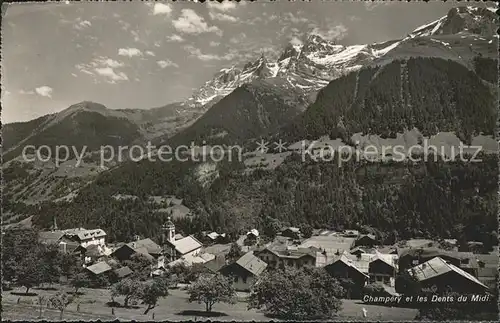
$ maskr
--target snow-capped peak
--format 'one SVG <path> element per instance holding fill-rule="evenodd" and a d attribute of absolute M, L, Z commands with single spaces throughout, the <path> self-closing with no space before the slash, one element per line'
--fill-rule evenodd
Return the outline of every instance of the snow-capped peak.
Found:
<path fill-rule="evenodd" d="M 496 34 L 496 22 L 498 19 L 495 8 L 487 7 L 462 6 L 460 7 L 452 8 L 445 17 L 444 16 L 437 20 L 419 27 L 407 36 L 406 39 L 411 39 L 411 38 L 445 34 L 456 34 L 462 31 L 466 31 L 472 33 L 490 37 Z"/>
<path fill-rule="evenodd" d="M 285 46 L 276 61 L 261 55 L 241 66 L 234 66 L 222 69 L 199 90 L 195 93 L 189 101 L 189 105 L 204 105 L 210 102 L 214 103 L 240 86 L 258 79 L 279 78 L 285 81 L 290 87 L 307 93 L 316 91 L 323 87 L 332 80 L 344 74 L 358 69 L 384 56 L 408 40 L 414 38 L 445 34 L 455 34 L 462 31 L 492 37 L 496 32 L 496 23 L 498 19 L 494 8 L 478 8 L 471 6 L 464 6 L 451 9 L 447 15 L 417 28 L 404 39 L 394 40 L 376 44 L 343 46 L 328 40 L 315 33 L 309 35 L 301 40 L 296 40 Z"/>

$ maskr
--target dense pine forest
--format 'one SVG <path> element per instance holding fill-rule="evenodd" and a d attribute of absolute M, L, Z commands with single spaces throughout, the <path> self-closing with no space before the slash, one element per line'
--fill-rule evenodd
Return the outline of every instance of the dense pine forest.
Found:
<path fill-rule="evenodd" d="M 416 127 L 425 136 L 448 131 L 455 132 L 462 141 L 470 142 L 471 137 L 480 133 L 493 135 L 497 114 L 492 87 L 477 75 L 495 84 L 496 77 L 487 71 L 495 64 L 494 60 L 478 58 L 475 63 L 478 74 L 455 62 L 436 58 L 413 58 L 406 61 L 395 61 L 385 65 L 363 69 L 356 73 L 352 73 L 333 81 L 325 88 L 320 91 L 316 100 L 301 117 L 285 128 L 283 132 L 290 140 L 315 139 L 328 133 L 332 139 L 339 137 L 346 139 L 358 132 L 380 135 L 386 137 L 395 137 L 396 133 Z"/>

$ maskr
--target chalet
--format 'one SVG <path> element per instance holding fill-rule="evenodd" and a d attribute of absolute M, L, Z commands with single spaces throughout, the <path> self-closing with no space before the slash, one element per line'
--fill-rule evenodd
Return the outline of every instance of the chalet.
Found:
<path fill-rule="evenodd" d="M 79 247 L 75 248 L 74 253 L 79 254 L 82 259 L 85 263 L 91 263 L 101 260 L 99 259 L 103 257 L 106 255 L 102 246 L 98 245 L 89 245 L 86 247 L 81 246 L 83 245 L 79 245 L 77 246 Z"/>
<path fill-rule="evenodd" d="M 358 288 L 359 291 L 364 286 L 365 286 L 369 278 L 368 274 L 363 272 L 360 268 L 357 267 L 355 262 L 351 259 L 344 254 L 338 256 L 330 263 L 324 267 L 327 272 L 333 277 L 339 279 L 350 279 Z M 351 297 L 356 297 L 360 295 L 348 295 Z"/>
<path fill-rule="evenodd" d="M 314 247 L 304 248 L 282 246 L 280 247 L 268 247 L 256 252 L 255 255 L 269 265 L 269 268 L 283 268 L 286 266 L 294 267 L 298 269 L 305 267 L 317 267 L 317 258 L 322 256 L 320 250 Z"/>
<path fill-rule="evenodd" d="M 265 262 L 261 260 L 257 257 L 250 251 L 244 255 L 235 262 L 224 266 L 218 271 L 225 276 L 233 277 L 234 281 L 234 288 L 238 291 L 249 291 L 253 283 L 255 282 L 259 275 L 263 273 L 267 266 Z"/>
<path fill-rule="evenodd" d="M 498 254 L 494 253 L 489 254 L 474 254 L 478 266 L 477 269 L 477 279 L 490 288 L 490 290 L 494 290 L 497 288 L 497 284 L 499 272 L 498 270 L 499 260 Z"/>
<path fill-rule="evenodd" d="M 417 249 L 418 248 L 428 248 L 435 247 L 436 243 L 434 240 L 426 239 L 410 239 L 408 240 L 400 242 L 402 243 L 404 247 L 409 248 Z"/>
<path fill-rule="evenodd" d="M 350 238 L 358 238 L 360 234 L 358 230 L 345 230 L 342 232 L 342 236 Z"/>
<path fill-rule="evenodd" d="M 247 239 L 252 239 L 257 240 L 259 236 L 259 231 L 257 229 L 253 229 L 246 233 Z"/>
<path fill-rule="evenodd" d="M 253 229 L 246 233 L 246 237 L 244 241 L 244 245 L 247 247 L 256 244 L 259 239 L 259 232 L 257 229 Z M 245 249 L 248 250 L 249 250 L 249 248 Z"/>
<path fill-rule="evenodd" d="M 206 237 L 213 242 L 214 242 L 219 238 L 219 234 L 216 232 L 211 232 L 207 234 L 206 233 Z"/>
<path fill-rule="evenodd" d="M 313 236 L 303 241 L 299 246 L 299 248 L 305 248 L 314 247 L 321 250 L 326 257 L 326 261 L 327 263 L 343 253 L 344 251 L 348 251 L 352 249 L 354 245 L 355 238 L 351 238 L 337 235 L 320 235 L 318 236 Z"/>
<path fill-rule="evenodd" d="M 484 245 L 482 242 L 474 241 L 468 241 L 467 244 L 467 251 L 469 251 L 475 253 L 482 253 L 484 249 Z"/>
<path fill-rule="evenodd" d="M 371 282 L 380 282 L 386 285 L 393 287 L 395 286 L 395 279 L 397 271 L 397 255 L 383 254 L 375 251 L 375 255 L 370 259 L 369 264 L 369 274 Z"/>
<path fill-rule="evenodd" d="M 367 250 L 360 247 L 356 247 L 352 249 L 351 249 L 349 253 L 352 255 L 358 256 L 362 254 L 367 253 Z"/>
<path fill-rule="evenodd" d="M 207 253 L 200 253 L 195 255 L 191 254 L 188 254 L 168 263 L 167 266 L 171 268 L 172 267 L 179 264 L 182 264 L 188 267 L 190 267 L 196 264 L 204 264 L 215 259 L 215 255 Z"/>
<path fill-rule="evenodd" d="M 40 231 L 38 234 L 38 240 L 40 243 L 47 244 L 57 244 L 61 241 L 64 236 L 64 231 L 60 230 L 53 230 L 51 231 Z M 68 239 L 64 239 L 68 241 L 70 240 Z"/>
<path fill-rule="evenodd" d="M 228 264 L 226 260 L 224 255 L 217 255 L 211 260 L 205 263 L 204 264 L 205 269 L 206 268 L 208 272 L 215 273 L 216 273 L 223 267 Z"/>
<path fill-rule="evenodd" d="M 439 257 L 475 276 L 477 276 L 477 272 L 478 264 L 476 259 L 476 255 L 471 252 L 461 252 L 450 250 L 449 251 L 437 248 L 420 248 L 418 249 L 398 249 L 399 260 L 398 265 L 400 272 L 425 262 L 435 257 Z"/>
<path fill-rule="evenodd" d="M 423 289 L 427 289 L 439 293 L 452 291 L 465 294 L 477 293 L 480 294 L 488 292 L 488 287 L 482 283 L 475 277 L 454 265 L 449 263 L 440 257 L 435 257 L 412 268 L 408 269 L 408 273 L 417 279 L 420 283 Z"/>
<path fill-rule="evenodd" d="M 225 241 L 227 236 L 226 233 L 218 234 L 220 233 L 215 232 L 212 232 L 205 234 L 206 240 L 210 242 L 211 243 L 222 243 Z"/>
<path fill-rule="evenodd" d="M 64 230 L 53 230 L 51 231 L 42 231 L 38 233 L 38 241 L 43 244 L 58 244 L 60 252 L 69 253 L 73 253 L 77 249 L 80 244 L 77 242 L 73 241 L 66 236 Z"/>
<path fill-rule="evenodd" d="M 87 229 L 78 229 L 76 230 L 67 230 L 64 235 L 71 240 L 77 242 L 84 247 L 91 245 L 95 245 L 106 246 L 106 233 L 101 229 L 85 230 Z"/>
<path fill-rule="evenodd" d="M 281 235 L 292 239 L 299 239 L 301 234 L 300 229 L 296 227 L 289 227 L 282 230 Z"/>
<path fill-rule="evenodd" d="M 363 234 L 358 237 L 355 242 L 355 246 L 359 246 L 368 247 L 372 248 L 373 247 L 380 244 L 380 242 L 376 239 L 375 235 L 371 234 Z"/>
<path fill-rule="evenodd" d="M 131 275 L 133 272 L 128 266 L 124 266 L 124 267 L 119 268 L 115 270 L 114 271 L 118 279 L 122 279 L 127 277 Z"/>
<path fill-rule="evenodd" d="M 90 273 L 96 276 L 102 275 L 103 274 L 107 272 L 112 270 L 112 268 L 104 261 L 102 261 L 87 267 L 86 268 Z"/>
<path fill-rule="evenodd" d="M 457 265 L 459 264 L 460 260 L 458 259 L 452 259 L 452 257 L 446 256 L 446 252 L 444 250 L 436 248 L 404 248 L 398 249 L 398 253 L 399 259 L 398 263 L 399 271 L 401 272 L 425 262 L 435 257 L 443 257 L 447 260 L 452 262 Z"/>
<path fill-rule="evenodd" d="M 164 260 L 163 251 L 161 247 L 149 238 L 138 240 L 123 245 L 115 250 L 111 255 L 121 261 L 129 260 L 135 254 L 140 254 L 148 259 L 156 262 L 156 267 L 158 268 L 164 266 Z"/>

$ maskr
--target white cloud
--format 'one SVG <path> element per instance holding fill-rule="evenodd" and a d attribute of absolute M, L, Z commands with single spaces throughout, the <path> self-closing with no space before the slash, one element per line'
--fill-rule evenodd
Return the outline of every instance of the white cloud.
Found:
<path fill-rule="evenodd" d="M 190 55 L 196 57 L 200 60 L 205 61 L 218 60 L 216 61 L 226 60 L 230 60 L 234 59 L 237 55 L 237 53 L 233 52 L 226 53 L 226 54 L 222 56 L 214 54 L 206 54 L 201 52 L 201 50 L 190 45 L 186 45 L 188 46 L 184 46 L 184 49 L 189 52 Z"/>
<path fill-rule="evenodd" d="M 81 21 L 80 19 L 80 21 L 76 22 L 74 26 L 77 30 L 81 30 L 91 26 L 92 25 L 90 21 L 86 20 Z"/>
<path fill-rule="evenodd" d="M 235 17 L 227 14 L 222 13 L 218 13 L 210 12 L 209 15 L 212 20 L 217 20 L 231 22 L 235 22 L 239 20 Z"/>
<path fill-rule="evenodd" d="M 155 3 L 153 9 L 153 15 L 159 15 L 161 14 L 170 15 L 172 11 L 172 7 L 168 4 L 160 3 Z"/>
<path fill-rule="evenodd" d="M 340 25 L 333 26 L 329 26 L 329 28 L 325 31 L 323 31 L 318 28 L 314 28 L 311 33 L 312 34 L 316 34 L 327 40 L 338 40 L 344 38 L 347 34 L 347 29 L 344 25 L 340 24 Z"/>
<path fill-rule="evenodd" d="M 185 39 L 180 36 L 176 34 L 171 35 L 173 36 L 168 36 L 167 39 L 168 41 L 175 42 L 183 42 L 184 40 Z"/>
<path fill-rule="evenodd" d="M 299 37 L 293 36 L 290 41 L 290 44 L 295 45 L 293 46 L 298 45 L 302 45 L 302 41 L 298 38 Z"/>
<path fill-rule="evenodd" d="M 43 85 L 45 86 L 43 86 L 36 88 L 35 87 L 35 92 L 39 95 L 45 97 L 51 98 L 52 96 L 53 89 L 51 87 L 47 86 Z"/>
<path fill-rule="evenodd" d="M 286 20 L 296 24 L 309 22 L 309 20 L 307 18 L 296 16 L 292 13 L 290 12 L 288 12 L 284 14 L 284 20 Z"/>
<path fill-rule="evenodd" d="M 242 32 L 243 33 L 241 33 L 234 37 L 230 38 L 229 42 L 235 44 L 242 43 L 247 38 L 246 34 Z"/>
<path fill-rule="evenodd" d="M 123 56 L 133 57 L 136 56 L 142 56 L 142 52 L 139 49 L 135 48 L 120 48 L 118 52 L 118 55 Z"/>
<path fill-rule="evenodd" d="M 200 17 L 194 10 L 190 9 L 183 9 L 181 12 L 181 16 L 178 17 L 178 19 L 173 21 L 173 25 L 178 31 L 191 34 L 198 34 L 212 32 L 222 36 L 222 30 L 215 26 L 210 26 L 205 22 L 204 18 Z"/>
<path fill-rule="evenodd" d="M 220 42 L 210 41 L 209 45 L 212 47 L 215 47 L 220 45 Z"/>
<path fill-rule="evenodd" d="M 74 66 L 81 72 L 89 75 L 93 75 L 93 73 L 92 72 L 88 70 L 88 66 L 83 64 L 78 64 Z"/>
<path fill-rule="evenodd" d="M 102 66 L 114 68 L 122 67 L 124 65 L 123 63 L 109 58 L 103 57 L 99 57 L 91 62 L 91 65 L 95 67 L 98 66 Z"/>
<path fill-rule="evenodd" d="M 95 68 L 96 73 L 109 79 L 111 83 L 115 83 L 117 81 L 124 81 L 128 80 L 128 78 L 126 74 L 122 72 L 116 73 L 113 69 L 113 68 L 108 67 L 105 67 L 101 68 Z"/>
<path fill-rule="evenodd" d="M 179 66 L 175 63 L 169 60 L 159 60 L 161 61 L 157 61 L 157 64 L 163 69 L 170 66 L 178 68 Z"/>
<path fill-rule="evenodd" d="M 152 57 L 156 56 L 154 52 L 150 51 L 146 51 L 145 54 L 150 56 L 154 56 Z"/>
<path fill-rule="evenodd" d="M 20 91 L 19 89 L 19 94 L 26 95 L 32 95 L 36 93 L 32 90 L 30 90 L 26 91 L 21 89 Z"/>
<path fill-rule="evenodd" d="M 237 5 L 243 5 L 246 3 L 242 1 L 241 2 L 237 4 L 234 2 L 224 1 L 221 3 L 214 1 L 210 1 L 207 5 L 208 8 L 223 11 L 227 11 L 235 9 Z"/>
<path fill-rule="evenodd" d="M 98 82 L 97 76 L 101 76 L 105 77 L 107 82 L 114 83 L 117 81 L 124 81 L 129 79 L 126 74 L 122 72 L 116 72 L 115 69 L 119 68 L 124 66 L 124 63 L 104 56 L 99 56 L 101 57 L 94 58 L 90 63 L 86 64 L 79 64 L 75 66 L 80 72 L 90 75 L 94 76 L 94 82 Z"/>

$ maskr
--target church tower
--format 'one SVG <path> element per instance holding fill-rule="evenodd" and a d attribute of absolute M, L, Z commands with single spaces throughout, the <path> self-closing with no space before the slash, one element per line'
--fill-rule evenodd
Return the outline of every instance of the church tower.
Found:
<path fill-rule="evenodd" d="M 174 242 L 175 240 L 175 226 L 171 220 L 171 219 L 172 218 L 168 217 L 167 221 L 163 226 L 163 231 L 164 239 L 165 239 L 170 242 Z"/>

